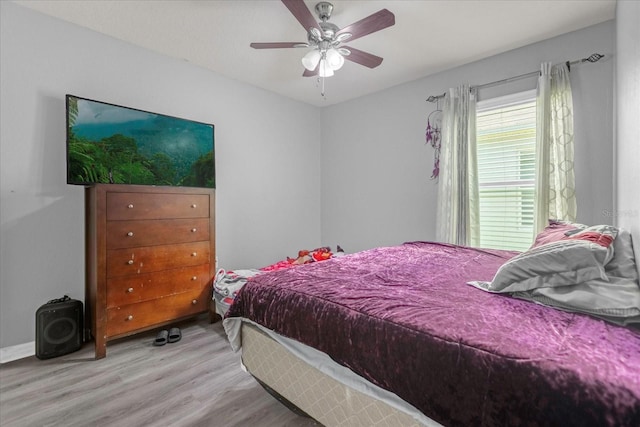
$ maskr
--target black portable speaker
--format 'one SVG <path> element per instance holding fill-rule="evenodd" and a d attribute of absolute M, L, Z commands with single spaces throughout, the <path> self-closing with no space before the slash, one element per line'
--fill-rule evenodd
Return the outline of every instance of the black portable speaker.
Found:
<path fill-rule="evenodd" d="M 47 359 L 59 356 L 79 350 L 82 346 L 83 328 L 83 305 L 81 301 L 70 299 L 66 294 L 63 298 L 52 300 L 40 307 L 36 313 L 36 357 L 40 359 Z"/>

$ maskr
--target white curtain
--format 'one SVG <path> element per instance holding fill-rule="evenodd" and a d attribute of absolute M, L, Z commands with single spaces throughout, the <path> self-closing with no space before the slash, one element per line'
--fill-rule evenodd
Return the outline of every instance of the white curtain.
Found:
<path fill-rule="evenodd" d="M 535 215 L 534 232 L 536 234 L 544 229 L 550 219 L 555 219 L 575 221 L 576 215 L 575 179 L 574 174 L 573 105 L 568 66 L 564 64 L 553 66 L 549 63 L 542 63 L 541 72 L 538 82 L 537 97 L 536 186 L 534 204 Z"/>
<path fill-rule="evenodd" d="M 438 184 L 437 235 L 437 241 L 469 246 L 477 246 L 479 241 L 479 216 L 476 148 L 476 118 L 475 95 L 467 84 L 448 90 L 444 102 L 442 121 L 442 143 L 440 157 L 440 174 Z"/>

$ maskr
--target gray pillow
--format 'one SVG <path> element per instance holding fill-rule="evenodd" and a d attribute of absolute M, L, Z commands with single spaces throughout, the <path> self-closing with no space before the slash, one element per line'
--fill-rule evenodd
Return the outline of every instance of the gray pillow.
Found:
<path fill-rule="evenodd" d="M 562 240 L 535 247 L 511 259 L 501 266 L 491 282 L 474 281 L 468 283 L 489 292 L 518 292 L 541 288 L 576 285 L 594 279 L 608 280 L 604 267 L 613 258 L 613 248 L 612 244 L 617 234 L 617 228 L 606 225 L 600 225 L 587 228 Z"/>
<path fill-rule="evenodd" d="M 613 244 L 613 248 L 614 252 L 613 257 L 610 262 L 606 264 L 605 269 L 607 276 L 626 278 L 634 280 L 638 280 L 638 272 L 636 267 L 634 251 L 631 234 L 628 230 L 620 228 L 618 230 L 618 234 Z"/>

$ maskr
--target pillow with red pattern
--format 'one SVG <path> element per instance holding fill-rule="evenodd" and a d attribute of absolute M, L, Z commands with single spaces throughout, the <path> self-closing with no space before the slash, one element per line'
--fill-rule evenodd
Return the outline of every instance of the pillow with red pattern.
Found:
<path fill-rule="evenodd" d="M 618 231 L 615 227 L 608 225 L 598 225 L 594 226 L 588 227 L 576 232 L 572 231 L 566 232 L 563 240 L 582 240 L 592 242 L 610 250 L 612 257 L 613 253 L 613 249 L 612 244 L 617 235 Z M 611 257 L 608 258 L 604 264 L 607 264 Z"/>
<path fill-rule="evenodd" d="M 532 248 L 545 244 L 561 240 L 566 237 L 567 233 L 572 234 L 588 227 L 587 225 L 554 219 L 549 219 L 549 225 L 541 232 L 537 235 L 533 244 L 531 247 Z"/>

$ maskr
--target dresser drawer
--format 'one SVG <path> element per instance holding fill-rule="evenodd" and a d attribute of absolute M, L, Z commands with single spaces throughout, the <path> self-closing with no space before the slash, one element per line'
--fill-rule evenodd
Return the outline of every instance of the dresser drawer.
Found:
<path fill-rule="evenodd" d="M 209 194 L 136 193 L 116 192 L 110 192 L 106 194 L 107 212 L 107 220 L 165 219 L 178 218 L 208 218 L 210 214 L 209 209 Z"/>
<path fill-rule="evenodd" d="M 107 249 L 111 249 L 137 247 L 201 241 L 209 241 L 209 220 L 205 218 L 195 218 L 193 219 L 153 220 L 107 221 Z"/>
<path fill-rule="evenodd" d="M 148 273 L 189 266 L 193 266 L 205 264 L 210 264 L 210 241 L 157 246 L 107 250 L 106 271 L 107 278 Z"/>
<path fill-rule="evenodd" d="M 107 280 L 106 300 L 108 308 L 126 305 L 181 293 L 201 290 L 205 288 L 211 288 L 209 273 L 209 263 L 198 266 L 168 270 L 154 273 L 115 277 Z"/>
<path fill-rule="evenodd" d="M 210 295 L 210 289 L 206 288 L 198 291 L 182 293 L 139 303 L 115 307 L 107 308 L 107 317 L 106 334 L 108 338 L 133 331 L 194 314 L 206 311 L 209 305 Z"/>

